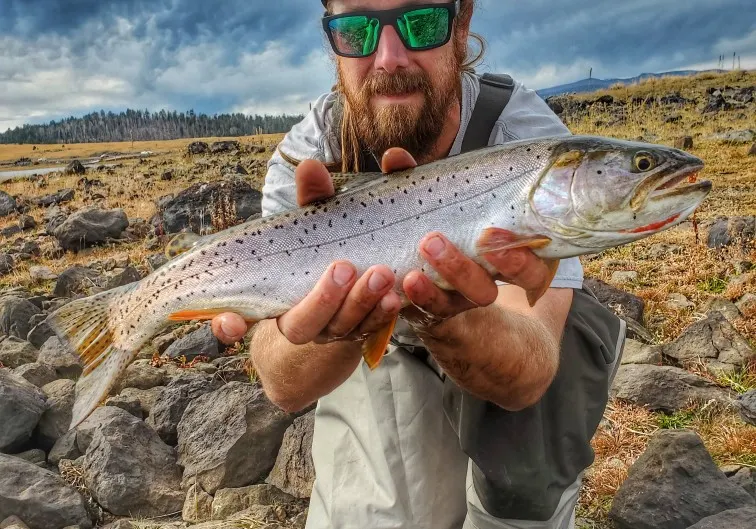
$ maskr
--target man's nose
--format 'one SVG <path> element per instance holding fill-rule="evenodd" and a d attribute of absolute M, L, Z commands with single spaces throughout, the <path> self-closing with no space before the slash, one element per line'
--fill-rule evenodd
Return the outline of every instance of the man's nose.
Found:
<path fill-rule="evenodd" d="M 398 68 L 406 68 L 409 64 L 409 60 L 407 52 L 399 36 L 393 27 L 389 26 L 383 28 L 376 53 L 374 64 L 376 69 L 382 69 L 389 73 L 393 73 Z"/>

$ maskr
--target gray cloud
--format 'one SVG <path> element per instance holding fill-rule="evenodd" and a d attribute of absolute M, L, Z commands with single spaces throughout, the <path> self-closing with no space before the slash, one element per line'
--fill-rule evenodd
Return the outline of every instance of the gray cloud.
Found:
<path fill-rule="evenodd" d="M 279 0 L 275 2 L 228 0 L 209 2 L 202 0 L 0 0 L 0 131 L 25 122 L 39 122 L 93 110 L 135 108 L 189 110 L 211 113 L 229 111 L 298 113 L 307 111 L 308 103 L 331 87 L 333 72 L 319 28 L 320 3 L 313 0 Z M 585 77 L 591 66 L 598 77 L 632 76 L 645 71 L 715 67 L 718 54 L 740 52 L 745 66 L 756 67 L 756 4 L 751 0 L 629 0 L 625 2 L 585 0 L 531 0 L 527 2 L 480 0 L 472 25 L 490 44 L 482 70 L 510 72 L 536 89 Z"/>

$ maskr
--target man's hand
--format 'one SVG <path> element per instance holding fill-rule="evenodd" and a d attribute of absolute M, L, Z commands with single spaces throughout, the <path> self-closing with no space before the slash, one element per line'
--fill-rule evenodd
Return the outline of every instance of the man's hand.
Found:
<path fill-rule="evenodd" d="M 350 262 L 338 261 L 329 267 L 312 290 L 303 300 L 277 319 L 278 329 L 292 344 L 327 343 L 336 340 L 350 340 L 374 333 L 389 323 L 400 310 L 400 298 L 393 289 L 396 279 L 391 269 L 384 265 L 372 266 L 359 279 L 355 268 Z M 304 160 L 295 171 L 298 206 L 302 206 L 334 195 L 335 191 L 329 173 L 323 164 L 314 160 Z M 242 317 L 234 313 L 224 313 L 212 319 L 211 328 L 216 337 L 225 344 L 232 344 L 241 340 L 249 329 Z M 389 149 L 382 158 L 382 168 L 385 173 L 392 172 L 416 166 L 416 162 L 408 152 L 401 149 Z"/>

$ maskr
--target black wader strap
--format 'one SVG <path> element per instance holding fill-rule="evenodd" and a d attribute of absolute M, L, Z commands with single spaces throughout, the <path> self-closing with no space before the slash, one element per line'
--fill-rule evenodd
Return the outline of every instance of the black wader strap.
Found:
<path fill-rule="evenodd" d="M 509 75 L 495 75 L 487 73 L 480 76 L 480 92 L 476 101 L 472 116 L 465 132 L 461 152 L 466 152 L 487 146 L 495 124 L 511 97 L 514 87 L 514 80 Z"/>

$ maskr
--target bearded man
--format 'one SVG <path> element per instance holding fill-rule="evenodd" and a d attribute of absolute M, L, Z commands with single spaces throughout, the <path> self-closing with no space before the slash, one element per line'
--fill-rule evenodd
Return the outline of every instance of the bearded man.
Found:
<path fill-rule="evenodd" d="M 351 262 L 334 261 L 305 299 L 279 318 L 258 323 L 250 340 L 251 357 L 268 397 L 283 410 L 296 413 L 317 402 L 312 456 L 316 475 L 306 527 L 310 529 L 379 527 L 415 529 L 572 528 L 582 473 L 594 457 L 589 442 L 606 406 L 608 389 L 623 343 L 624 327 L 584 291 L 582 268 L 577 258 L 562 261 L 556 274 L 527 249 L 509 250 L 487 258 L 500 273 L 495 279 L 451 244 L 442 233 L 428 233 L 417 251 L 456 291 L 441 290 L 419 270 L 405 276 L 401 286 L 412 304 L 403 310 L 386 355 L 377 370 L 371 372 L 361 357 L 361 340 L 390 324 L 401 310 L 392 269 L 379 263 L 359 275 Z M 335 194 L 328 170 L 363 171 L 379 168 L 387 173 L 459 154 L 467 137 L 477 135 L 490 145 L 532 137 L 570 133 L 534 91 L 514 82 L 506 106 L 487 117 L 490 127 L 471 117 L 482 106 L 483 80 L 475 74 L 467 54 L 474 0 L 450 2 L 427 0 L 332 0 L 324 3 L 323 29 L 336 57 L 338 76 L 334 90 L 320 97 L 311 112 L 285 136 L 269 163 L 263 191 L 263 216 L 285 211 Z M 213 333 L 226 344 L 240 340 L 248 329 L 240 316 L 225 313 L 212 320 Z M 544 293 L 532 308 L 525 294 L 531 289 Z"/>

